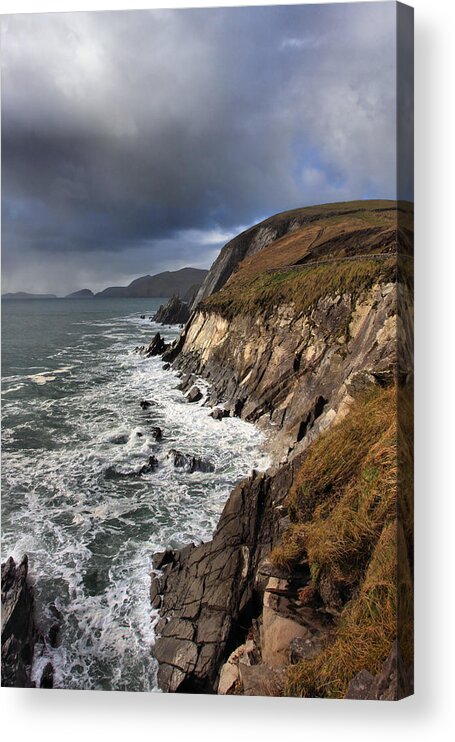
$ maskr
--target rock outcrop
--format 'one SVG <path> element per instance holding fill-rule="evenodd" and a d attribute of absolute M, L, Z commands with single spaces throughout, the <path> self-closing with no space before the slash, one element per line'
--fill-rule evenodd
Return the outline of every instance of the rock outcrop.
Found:
<path fill-rule="evenodd" d="M 282 512 L 279 507 L 292 480 L 292 464 L 282 468 L 275 477 L 256 474 L 235 488 L 224 509 L 212 541 L 196 547 L 190 545 L 179 552 L 169 552 L 165 558 L 155 562 L 161 571 L 154 579 L 153 588 L 155 594 L 161 595 L 160 610 L 161 619 L 157 627 L 158 638 L 155 647 L 155 654 L 160 664 L 158 680 L 161 689 L 173 692 L 180 691 L 215 692 L 222 661 L 232 648 L 242 643 L 244 628 L 258 610 L 258 588 L 256 584 L 256 574 L 260 564 L 269 553 L 278 534 L 278 527 Z"/>
<path fill-rule="evenodd" d="M 154 321 L 166 325 L 181 325 L 186 324 L 190 317 L 190 309 L 188 303 L 182 301 L 179 297 L 174 295 L 169 301 L 168 303 L 161 306 L 153 317 Z"/>
<path fill-rule="evenodd" d="M 397 641 L 395 641 L 389 654 L 383 665 L 380 672 L 376 675 L 371 674 L 368 670 L 362 670 L 351 680 L 345 698 L 352 700 L 382 700 L 395 701 L 413 694 L 413 672 L 406 669 L 401 658 Z"/>
<path fill-rule="evenodd" d="M 197 402 L 201 400 L 203 396 L 201 391 L 200 391 L 199 387 L 195 386 L 193 386 L 189 391 L 187 395 L 186 394 L 186 398 L 189 403 L 193 403 Z"/>
<path fill-rule="evenodd" d="M 168 458 L 172 460 L 174 466 L 183 470 L 191 474 L 197 471 L 204 472 L 212 472 L 216 469 L 212 462 L 203 459 L 194 455 L 183 453 L 174 449 L 171 449 L 168 454 Z"/>
<path fill-rule="evenodd" d="M 1 565 L 1 598 L 2 608 L 1 631 L 2 649 L 1 654 L 2 676 L 2 686 L 9 687 L 32 687 L 30 675 L 34 649 L 38 636 L 34 618 L 34 601 L 33 590 L 28 579 L 28 560 L 26 555 L 19 565 L 11 557 Z"/>
<path fill-rule="evenodd" d="M 151 357 L 163 354 L 169 348 L 169 344 L 165 342 L 164 338 L 162 338 L 159 332 L 157 332 L 148 346 L 141 346 L 136 348 L 136 352 L 137 352 L 146 357 Z"/>

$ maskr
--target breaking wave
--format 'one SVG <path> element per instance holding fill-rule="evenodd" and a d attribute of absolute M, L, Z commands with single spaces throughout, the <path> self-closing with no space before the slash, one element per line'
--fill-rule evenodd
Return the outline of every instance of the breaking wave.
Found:
<path fill-rule="evenodd" d="M 151 558 L 155 551 L 209 539 L 233 484 L 254 469 L 265 469 L 269 461 L 260 449 L 264 437 L 251 425 L 232 417 L 214 421 L 203 403 L 189 404 L 177 387 L 180 380 L 173 371 L 164 371 L 160 358 L 144 359 L 134 353 L 134 347 L 150 340 L 157 327 L 135 314 L 100 320 L 95 317 L 71 322 L 71 343 L 53 348 L 40 365 L 3 377 L 3 556 L 29 554 L 30 572 L 34 578 L 40 622 L 47 630 L 61 613 L 62 623 L 57 647 L 46 646 L 35 658 L 33 672 L 36 679 L 50 658 L 55 668 L 54 686 L 81 689 L 156 690 L 156 669 L 153 657 L 154 625 L 158 618 L 149 601 Z M 189 473 L 175 468 L 168 454 L 172 448 L 213 462 L 215 471 Z M 152 455 L 159 465 L 145 474 L 143 468 Z M 144 411 L 138 404 L 143 398 L 155 403 Z M 176 336 L 177 328 L 164 328 L 166 339 Z M 156 441 L 153 427 L 162 429 L 162 441 Z"/>

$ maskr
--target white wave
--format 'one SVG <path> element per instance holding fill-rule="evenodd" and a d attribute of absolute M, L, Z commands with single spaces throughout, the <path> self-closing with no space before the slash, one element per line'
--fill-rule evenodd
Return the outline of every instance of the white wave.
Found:
<path fill-rule="evenodd" d="M 50 602 L 55 601 L 64 616 L 58 648 L 49 648 L 35 660 L 34 671 L 36 678 L 50 657 L 56 669 L 55 683 L 58 687 L 156 690 L 156 666 L 152 656 L 156 616 L 149 601 L 151 557 L 156 550 L 209 539 L 234 482 L 254 469 L 266 469 L 269 459 L 260 451 L 264 436 L 251 425 L 232 417 L 215 422 L 202 402 L 190 405 L 177 387 L 180 381 L 173 371 L 164 371 L 161 358 L 145 359 L 131 352 L 134 347 L 151 340 L 156 329 L 150 321 L 139 323 L 134 316 L 103 323 L 85 323 L 75 344 L 67 347 L 69 365 L 31 375 L 46 380 L 71 371 L 68 390 L 61 385 L 44 389 L 32 400 L 5 400 L 6 433 L 15 433 L 14 449 L 6 451 L 3 470 L 4 488 L 3 547 L 5 555 L 28 553 L 44 627 L 51 625 Z M 215 472 L 191 474 L 175 469 L 167 454 L 172 447 L 214 462 Z M 125 474 L 139 471 L 152 453 L 158 460 L 157 472 L 114 480 L 105 476 L 110 467 Z M 161 443 L 154 440 L 151 426 L 159 426 L 164 433 Z M 175 330 L 158 327 L 168 341 L 177 335 Z M 142 398 L 156 402 L 147 411 L 140 408 Z M 31 451 L 25 445 L 34 434 L 38 445 Z M 201 380 L 198 384 L 205 394 L 208 385 Z"/>
<path fill-rule="evenodd" d="M 22 382 L 22 384 L 17 384 L 13 386 L 6 389 L 2 389 L 2 394 L 5 395 L 13 393 L 21 390 L 25 386 Z"/>

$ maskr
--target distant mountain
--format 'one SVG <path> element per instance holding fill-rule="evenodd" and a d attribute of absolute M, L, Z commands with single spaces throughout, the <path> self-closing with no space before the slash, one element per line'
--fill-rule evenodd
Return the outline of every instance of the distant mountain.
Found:
<path fill-rule="evenodd" d="M 83 289 L 76 291 L 65 296 L 65 298 L 92 298 L 95 296 L 93 292 L 89 289 Z"/>
<path fill-rule="evenodd" d="M 127 287 L 110 287 L 94 295 L 98 298 L 110 297 L 121 298 L 136 298 L 169 297 L 175 295 L 181 298 L 185 297 L 189 292 L 193 292 L 196 285 L 201 286 L 208 273 L 206 270 L 187 267 L 173 272 L 167 271 L 153 276 L 147 275 L 134 280 Z"/>
<path fill-rule="evenodd" d="M 27 299 L 55 299 L 57 298 L 55 294 L 35 294 L 24 292 L 16 292 L 12 293 L 7 293 L 2 295 L 1 299 L 22 299 L 20 300 Z"/>

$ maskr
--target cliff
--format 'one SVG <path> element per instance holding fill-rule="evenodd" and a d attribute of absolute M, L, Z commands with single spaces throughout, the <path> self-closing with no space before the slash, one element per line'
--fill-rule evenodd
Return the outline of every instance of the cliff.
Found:
<path fill-rule="evenodd" d="M 156 649 L 160 687 L 169 691 L 342 696 L 355 693 L 355 679 L 364 669 L 370 679 L 381 674 L 389 657 L 406 661 L 406 673 L 386 675 L 394 678 L 387 697 L 399 697 L 411 691 L 410 599 L 399 606 L 396 588 L 396 550 L 402 554 L 400 580 L 403 595 L 411 596 L 412 518 L 409 459 L 402 457 L 398 469 L 408 486 L 400 502 L 397 486 L 397 394 L 403 402 L 412 386 L 412 210 L 410 205 L 387 202 L 368 202 L 299 210 L 267 220 L 225 247 L 201 289 L 196 310 L 175 346 L 165 354 L 183 374 L 183 386 L 193 384 L 193 375 L 201 375 L 210 382 L 209 403 L 222 404 L 233 414 L 257 423 L 267 432 L 274 465 L 265 475 L 254 475 L 238 485 L 229 498 L 211 542 L 156 556 L 151 598 L 155 607 L 161 607 Z M 408 630 L 394 656 L 391 652 L 399 630 L 394 617 L 401 609 Z M 381 618 L 369 623 L 368 606 Z M 350 645 L 345 626 L 358 643 Z"/>

